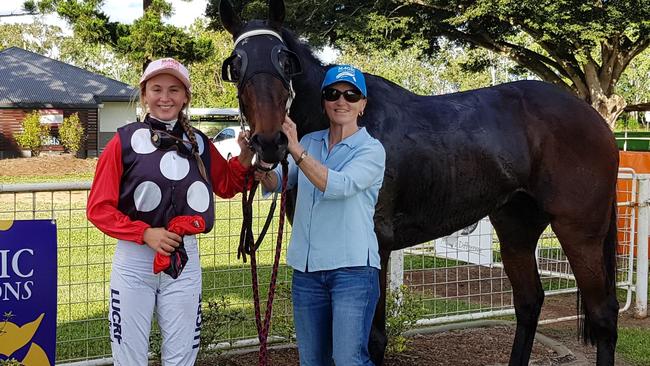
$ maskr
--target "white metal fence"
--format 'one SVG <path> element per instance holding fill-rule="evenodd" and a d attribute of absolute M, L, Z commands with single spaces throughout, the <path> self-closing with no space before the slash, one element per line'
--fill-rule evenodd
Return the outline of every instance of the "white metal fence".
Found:
<path fill-rule="evenodd" d="M 85 219 L 85 212 L 89 183 L 0 185 L 0 219 L 56 219 L 58 234 L 58 302 L 57 325 L 57 363 L 94 360 L 85 364 L 101 364 L 110 354 L 107 316 L 110 269 L 116 240 L 102 234 Z M 476 225 L 451 236 L 393 253 L 390 269 L 390 286 L 394 288 L 404 283 L 419 300 L 427 316 L 418 323 L 428 324 L 513 314 L 511 288 L 500 263 L 499 245 L 488 221 L 484 219 Z M 255 331 L 249 266 L 237 259 L 237 248 L 242 215 L 240 197 L 230 200 L 216 199 L 216 221 L 212 233 L 199 236 L 203 274 L 203 301 L 224 299 L 227 306 L 221 313 L 242 313 L 247 320 L 222 326 L 218 340 L 221 346 L 229 347 L 255 343 Z M 637 261 L 634 256 L 636 227 L 640 238 L 648 238 L 648 211 L 647 202 L 650 197 L 649 176 L 637 176 L 630 170 L 619 175 L 619 232 L 618 285 L 627 291 L 625 309 L 630 305 L 635 283 L 637 294 L 636 312 L 641 316 L 647 313 L 647 240 L 639 241 Z M 538 245 L 538 265 L 547 295 L 575 292 L 575 283 L 566 260 L 551 230 L 545 232 Z M 290 270 L 282 264 L 278 280 L 281 289 L 274 303 L 273 334 L 281 335 L 280 327 L 291 323 L 291 305 L 288 290 Z M 272 225 L 258 256 L 261 298 L 266 297 L 277 229 L 277 218 Z M 255 209 L 257 232 L 262 225 L 270 202 L 264 199 L 257 201 Z M 564 317 L 555 311 L 546 321 Z M 289 238 L 289 227 L 285 235 L 285 248 Z M 576 307 L 566 307 L 570 316 Z"/>

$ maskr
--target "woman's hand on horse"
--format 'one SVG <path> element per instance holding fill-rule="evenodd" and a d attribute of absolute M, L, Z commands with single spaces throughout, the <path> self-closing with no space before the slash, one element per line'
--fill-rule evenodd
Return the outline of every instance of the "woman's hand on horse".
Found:
<path fill-rule="evenodd" d="M 288 149 L 291 154 L 295 157 L 302 152 L 303 149 L 298 140 L 296 125 L 287 114 L 284 121 L 281 126 L 283 131 L 287 137 L 288 141 Z"/>
<path fill-rule="evenodd" d="M 237 141 L 240 148 L 240 154 L 238 158 L 240 162 L 243 166 L 248 167 L 252 165 L 252 159 L 254 155 L 254 151 L 251 149 L 249 141 L 250 141 L 250 131 L 247 130 L 239 132 L 238 139 Z"/>
<path fill-rule="evenodd" d="M 182 238 L 178 235 L 163 228 L 147 228 L 144 232 L 143 239 L 146 244 L 156 252 L 166 256 L 169 256 L 171 252 L 180 245 Z"/>

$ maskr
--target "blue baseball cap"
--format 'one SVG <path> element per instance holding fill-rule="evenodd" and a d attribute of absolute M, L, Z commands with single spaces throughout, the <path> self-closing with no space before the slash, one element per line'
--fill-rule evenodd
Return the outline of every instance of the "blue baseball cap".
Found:
<path fill-rule="evenodd" d="M 350 65 L 338 65 L 329 69 L 326 74 L 323 82 L 321 86 L 321 91 L 333 84 L 340 82 L 346 82 L 354 86 L 362 93 L 364 97 L 367 97 L 365 78 L 362 72 Z"/>

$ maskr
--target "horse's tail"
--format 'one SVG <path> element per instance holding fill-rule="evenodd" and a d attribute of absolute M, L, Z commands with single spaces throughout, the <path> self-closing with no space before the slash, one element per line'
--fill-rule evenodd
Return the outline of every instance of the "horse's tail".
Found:
<path fill-rule="evenodd" d="M 603 243 L 603 253 L 606 287 L 607 291 L 616 291 L 616 248 L 618 243 L 617 232 L 617 203 L 615 197 L 612 204 L 609 228 Z M 590 342 L 593 346 L 596 342 L 596 338 L 590 326 L 590 319 L 580 292 L 578 289 L 577 301 L 578 323 L 578 332 L 581 336 L 584 343 Z"/>

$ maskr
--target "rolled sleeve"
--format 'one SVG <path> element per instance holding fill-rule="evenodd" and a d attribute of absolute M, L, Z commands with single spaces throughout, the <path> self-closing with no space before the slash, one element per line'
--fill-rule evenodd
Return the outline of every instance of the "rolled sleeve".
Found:
<path fill-rule="evenodd" d="M 324 191 L 323 198 L 333 200 L 346 198 L 354 195 L 364 190 L 374 184 L 379 177 L 383 176 L 385 163 L 385 152 L 383 147 L 380 143 L 375 141 L 360 148 L 353 152 L 354 156 L 340 171 L 329 169 L 325 192 Z"/>

